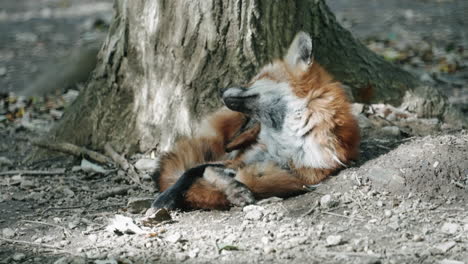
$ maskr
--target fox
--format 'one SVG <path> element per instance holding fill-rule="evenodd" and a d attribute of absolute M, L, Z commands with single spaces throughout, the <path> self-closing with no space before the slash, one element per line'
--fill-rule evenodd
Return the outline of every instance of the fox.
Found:
<path fill-rule="evenodd" d="M 152 208 L 181 209 L 205 209 L 224 210 L 234 206 L 244 206 L 269 197 L 289 197 L 313 190 L 316 185 L 338 170 L 345 167 L 358 157 L 360 138 L 357 122 L 352 114 L 350 103 L 340 82 L 336 81 L 324 68 L 314 61 L 312 39 L 309 34 L 301 31 L 293 39 L 284 57 L 276 60 L 262 67 L 256 76 L 246 84 L 219 89 L 219 94 L 224 106 L 201 121 L 193 136 L 179 139 L 171 150 L 160 154 L 158 171 L 153 175 L 153 179 L 161 192 L 152 203 Z"/>

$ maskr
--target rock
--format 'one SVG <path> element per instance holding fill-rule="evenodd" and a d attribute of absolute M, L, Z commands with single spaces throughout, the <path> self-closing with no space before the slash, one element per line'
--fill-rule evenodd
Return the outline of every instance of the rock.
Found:
<path fill-rule="evenodd" d="M 331 195 L 329 194 L 322 196 L 320 200 L 320 206 L 326 208 L 331 208 L 337 206 L 339 203 L 340 202 Z"/>
<path fill-rule="evenodd" d="M 451 223 L 447 222 L 443 224 L 441 228 L 441 231 L 448 234 L 454 234 L 458 231 L 460 226 L 458 224 L 454 223 Z"/>
<path fill-rule="evenodd" d="M 401 172 L 399 170 L 391 168 L 384 168 L 377 166 L 370 169 L 364 176 L 371 180 L 373 184 L 379 187 L 388 189 L 396 191 L 400 191 L 404 188 L 405 184 L 405 179 L 401 176 Z"/>
<path fill-rule="evenodd" d="M 121 215 L 115 215 L 115 216 L 111 221 L 111 222 L 106 229 L 111 232 L 113 232 L 119 235 L 128 234 L 144 234 L 145 232 L 139 227 L 134 223 L 132 218 Z"/>
<path fill-rule="evenodd" d="M 117 264 L 119 263 L 116 259 L 112 258 L 108 259 L 102 260 L 96 260 L 95 259 L 94 264 Z"/>
<path fill-rule="evenodd" d="M 385 210 L 384 211 L 384 215 L 387 217 L 391 217 L 393 213 L 392 212 L 392 211 L 387 209 Z"/>
<path fill-rule="evenodd" d="M 132 197 L 128 199 L 127 205 L 128 211 L 131 213 L 141 213 L 145 210 L 151 207 L 151 205 L 154 199 L 154 197 Z"/>
<path fill-rule="evenodd" d="M 358 103 L 353 103 L 351 109 L 354 116 L 358 116 L 359 114 L 363 113 L 364 109 L 364 104 Z"/>
<path fill-rule="evenodd" d="M 256 205 L 248 205 L 243 208 L 243 212 L 245 212 L 245 219 L 252 220 L 256 221 L 261 220 L 264 214 L 264 208 L 260 206 Z"/>
<path fill-rule="evenodd" d="M 165 240 L 171 243 L 176 243 L 180 241 L 182 237 L 183 236 L 179 233 L 176 233 L 172 234 L 166 237 Z"/>
<path fill-rule="evenodd" d="M 107 171 L 103 168 L 100 166 L 96 164 L 92 163 L 85 159 L 84 158 L 81 162 L 81 169 L 86 172 L 98 173 L 105 174 Z"/>
<path fill-rule="evenodd" d="M 6 67 L 0 67 L 0 76 L 5 76 L 7 72 L 7 71 Z"/>
<path fill-rule="evenodd" d="M 139 159 L 134 165 L 137 170 L 142 171 L 155 171 L 158 167 L 158 160 L 154 159 L 142 158 L 143 159 Z"/>
<path fill-rule="evenodd" d="M 36 187 L 34 182 L 29 180 L 23 180 L 22 182 L 21 180 L 20 187 L 20 188 L 25 189 L 30 189 Z"/>
<path fill-rule="evenodd" d="M 328 236 L 326 240 L 327 244 L 327 246 L 334 246 L 339 245 L 343 243 L 342 238 L 342 236 L 338 235 L 331 235 L 329 236 Z"/>
<path fill-rule="evenodd" d="M 396 126 L 386 126 L 381 128 L 381 132 L 385 135 L 395 137 L 400 136 L 401 132 L 399 128 Z"/>
<path fill-rule="evenodd" d="M 362 129 L 363 128 L 369 128 L 373 126 L 373 124 L 371 120 L 363 114 L 359 114 L 357 117 L 359 127 Z"/>
<path fill-rule="evenodd" d="M 151 208 L 146 212 L 146 216 L 142 221 L 143 225 L 148 226 L 153 226 L 165 221 L 169 221 L 173 219 L 167 209 L 163 208 L 159 209 Z"/>
<path fill-rule="evenodd" d="M 447 242 L 441 243 L 436 245 L 435 248 L 439 250 L 443 253 L 445 253 L 447 252 L 456 245 L 456 242 L 452 241 Z"/>
<path fill-rule="evenodd" d="M 25 259 L 26 257 L 27 256 L 23 253 L 15 253 L 12 258 L 13 260 L 17 261 L 21 261 Z"/>
<path fill-rule="evenodd" d="M 465 263 L 461 261 L 446 259 L 444 259 L 440 261 L 439 264 L 465 264 Z"/>
<path fill-rule="evenodd" d="M 13 165 L 13 162 L 7 158 L 5 157 L 0 157 L 0 166 L 9 166 Z"/>
<path fill-rule="evenodd" d="M 9 228 L 4 228 L 2 231 L 2 233 L 3 237 L 7 238 L 11 238 L 15 236 L 16 234 L 16 233 L 13 229 Z"/>

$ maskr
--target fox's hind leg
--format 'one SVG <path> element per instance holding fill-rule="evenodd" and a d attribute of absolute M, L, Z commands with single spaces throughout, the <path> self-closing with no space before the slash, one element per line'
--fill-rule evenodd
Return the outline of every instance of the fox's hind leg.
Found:
<path fill-rule="evenodd" d="M 234 179 L 236 172 L 219 164 L 205 164 L 187 170 L 177 181 L 177 182 L 160 194 L 152 204 L 152 208 L 165 208 L 169 209 L 184 208 L 221 209 L 227 209 L 231 205 L 236 205 L 241 206 L 255 202 L 253 195 L 247 187 Z"/>

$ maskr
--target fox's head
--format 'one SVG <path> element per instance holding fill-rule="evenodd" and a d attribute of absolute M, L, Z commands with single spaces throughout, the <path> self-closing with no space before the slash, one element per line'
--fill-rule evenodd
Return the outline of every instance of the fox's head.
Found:
<path fill-rule="evenodd" d="M 301 106 L 297 104 L 304 104 L 304 98 L 308 96 L 310 86 L 305 89 L 300 88 L 305 75 L 312 66 L 312 41 L 310 36 L 303 32 L 299 32 L 292 42 L 286 54 L 282 60 L 277 60 L 263 67 L 260 71 L 247 85 L 228 88 L 221 91 L 222 99 L 227 107 L 232 110 L 244 113 L 259 121 L 263 125 L 278 130 L 282 128 L 284 122 L 287 115 L 296 114 L 300 115 L 300 109 L 306 107 L 305 104 Z"/>

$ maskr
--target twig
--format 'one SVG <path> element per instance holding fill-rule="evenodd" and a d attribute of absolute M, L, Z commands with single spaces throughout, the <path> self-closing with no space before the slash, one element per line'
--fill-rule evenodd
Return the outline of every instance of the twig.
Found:
<path fill-rule="evenodd" d="M 111 162 L 109 158 L 102 154 L 70 143 L 64 142 L 59 143 L 55 143 L 40 141 L 32 141 L 33 145 L 51 150 L 73 155 L 80 157 L 85 156 L 92 160 L 104 164 Z"/>
<path fill-rule="evenodd" d="M 0 176 L 13 175 L 19 175 L 17 174 L 26 175 L 60 175 L 65 173 L 65 169 L 61 168 L 63 169 L 56 169 L 47 171 L 33 170 L 12 170 L 10 171 L 0 172 Z"/>
<path fill-rule="evenodd" d="M 7 239 L 7 238 L 0 237 L 0 241 L 1 240 L 5 241 L 9 243 L 14 243 L 28 245 L 40 247 L 43 247 L 53 249 L 62 250 L 62 248 L 56 246 L 45 244 L 32 242 L 20 240 Z"/>
<path fill-rule="evenodd" d="M 353 217 L 348 216 L 339 214 L 326 211 L 327 212 L 323 212 L 321 213 L 335 216 L 342 217 L 354 220 L 366 221 L 364 219 Z"/>
<path fill-rule="evenodd" d="M 36 221 L 28 220 L 19 220 L 22 222 L 30 223 L 34 224 L 45 225 L 59 228 L 63 229 L 64 232 L 69 236 L 71 235 L 68 229 L 62 226 L 58 225 L 45 222 Z"/>
<path fill-rule="evenodd" d="M 54 210 L 64 210 L 77 209 L 90 206 L 91 204 L 90 202 L 89 204 L 78 206 L 62 207 L 50 207 L 44 210 L 41 214 L 42 215 L 44 215 L 47 211 Z"/>
<path fill-rule="evenodd" d="M 127 170 L 130 168 L 130 165 L 127 160 L 116 152 L 109 143 L 106 143 L 104 147 L 105 153 L 116 163 L 124 170 L 126 171 Z"/>
<path fill-rule="evenodd" d="M 152 190 L 152 188 L 145 185 L 141 182 L 139 174 L 136 171 L 133 165 L 129 163 L 126 159 L 115 151 L 109 143 L 106 143 L 104 147 L 105 153 L 110 156 L 113 161 L 117 164 L 124 170 L 128 173 L 127 174 L 132 181 L 133 182 L 141 187 L 142 189 L 147 190 Z"/>
<path fill-rule="evenodd" d="M 304 217 L 312 213 L 316 210 L 317 206 L 316 204 L 315 206 L 314 206 L 306 212 L 305 213 L 300 216 L 303 217 Z"/>

